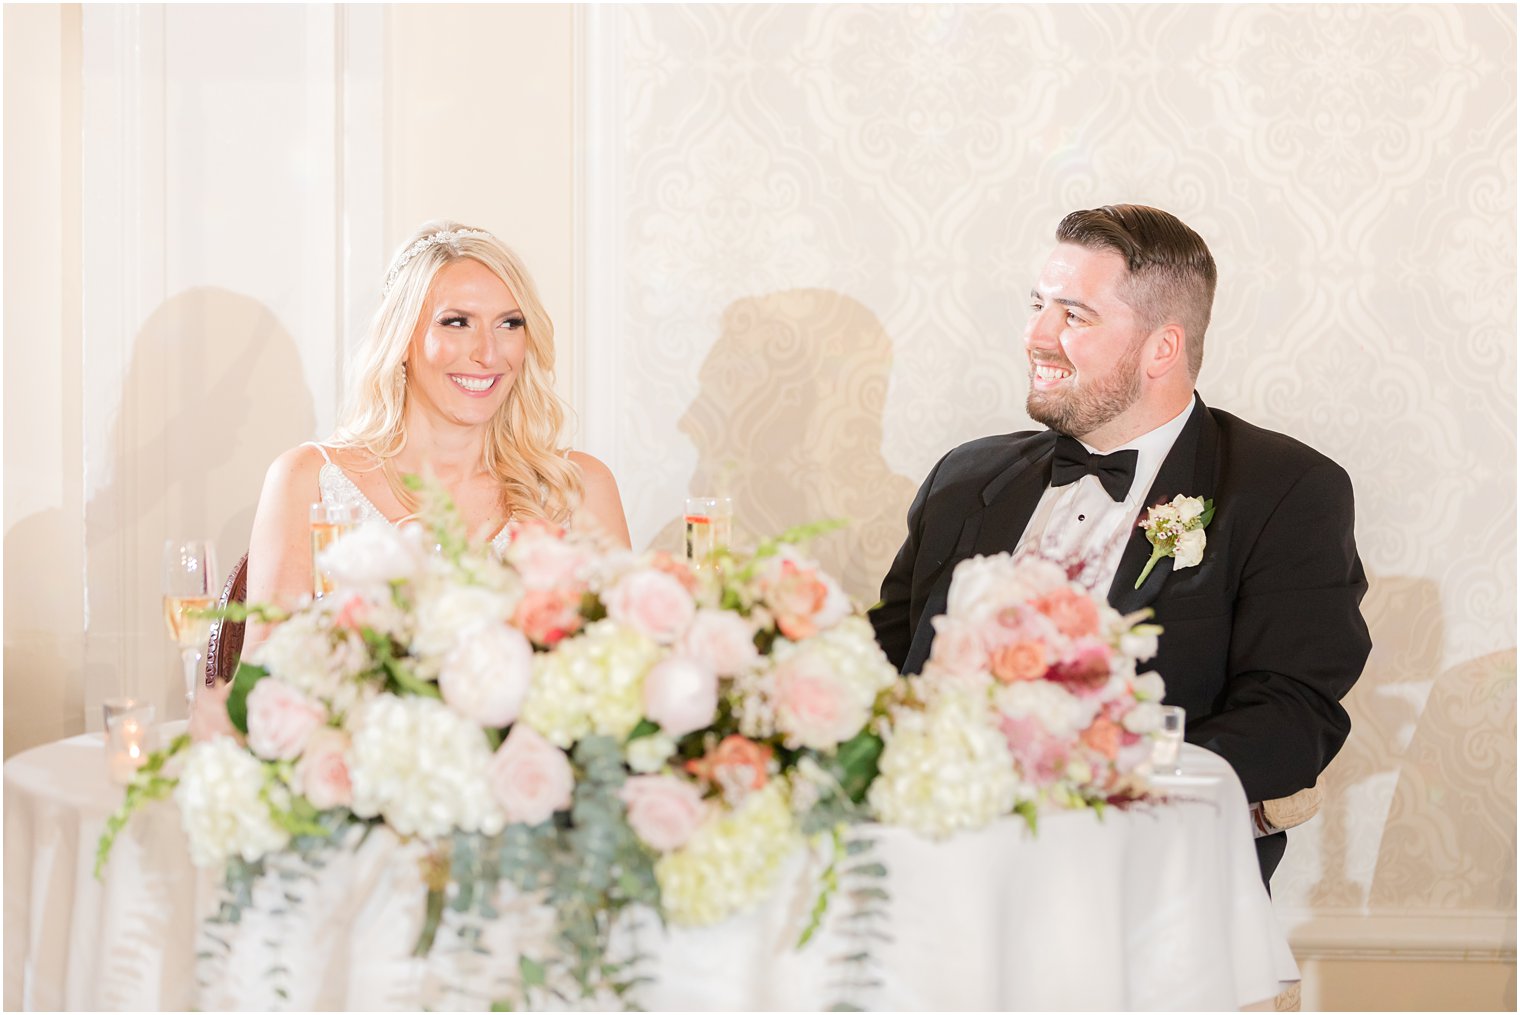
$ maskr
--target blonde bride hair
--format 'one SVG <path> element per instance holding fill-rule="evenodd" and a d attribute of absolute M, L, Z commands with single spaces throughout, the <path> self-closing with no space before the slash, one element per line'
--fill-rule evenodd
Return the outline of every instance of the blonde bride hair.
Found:
<path fill-rule="evenodd" d="M 520 373 L 502 407 L 489 424 L 484 465 L 501 486 L 501 505 L 506 518 L 542 518 L 566 525 L 584 493 L 578 469 L 566 459 L 557 444 L 566 409 L 552 387 L 554 362 L 553 325 L 520 258 L 490 233 L 449 221 L 426 222 L 397 254 L 387 277 L 384 295 L 357 363 L 333 446 L 363 449 L 379 460 L 404 506 L 413 512 L 417 500 L 396 482 L 391 462 L 406 445 L 406 358 L 434 278 L 445 265 L 468 257 L 487 267 L 504 283 L 518 303 L 525 319 L 526 351 Z"/>

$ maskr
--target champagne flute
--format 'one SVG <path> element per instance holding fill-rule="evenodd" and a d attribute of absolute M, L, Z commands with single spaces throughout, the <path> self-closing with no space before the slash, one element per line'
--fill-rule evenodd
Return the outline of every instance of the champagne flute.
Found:
<path fill-rule="evenodd" d="M 725 496 L 686 497 L 684 518 L 686 559 L 699 571 L 714 567 L 714 555 L 718 550 L 727 548 L 731 543 L 733 514 L 732 499 Z"/>
<path fill-rule="evenodd" d="M 310 505 L 309 514 L 312 561 L 313 597 L 320 599 L 334 590 L 334 581 L 320 566 L 319 559 L 322 552 L 342 537 L 357 528 L 363 517 L 357 504 L 319 501 Z"/>
<path fill-rule="evenodd" d="M 163 555 L 163 608 L 166 627 L 171 638 L 179 648 L 185 685 L 187 708 L 193 703 L 196 690 L 200 683 L 200 672 L 210 628 L 210 619 L 194 615 L 213 606 L 217 599 L 219 578 L 213 546 L 207 541 L 171 539 L 165 541 Z"/>

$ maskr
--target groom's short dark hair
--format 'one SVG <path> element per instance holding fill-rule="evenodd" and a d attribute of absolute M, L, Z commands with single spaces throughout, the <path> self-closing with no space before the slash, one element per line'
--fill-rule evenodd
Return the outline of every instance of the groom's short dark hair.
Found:
<path fill-rule="evenodd" d="M 1125 204 L 1071 212 L 1060 223 L 1056 232 L 1056 241 L 1076 244 L 1092 250 L 1113 250 L 1126 259 L 1129 275 L 1120 297 L 1138 313 L 1148 331 L 1175 320 L 1185 331 L 1189 375 L 1196 380 L 1203 358 L 1204 342 L 1217 281 L 1217 268 L 1208 247 L 1199 235 L 1173 215 L 1151 207 Z"/>

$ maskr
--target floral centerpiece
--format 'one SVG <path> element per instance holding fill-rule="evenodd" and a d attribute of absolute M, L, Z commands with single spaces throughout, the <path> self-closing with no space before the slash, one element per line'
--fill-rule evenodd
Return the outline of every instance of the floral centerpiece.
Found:
<path fill-rule="evenodd" d="M 923 675 L 898 687 L 886 721 L 878 725 L 886 741 L 879 774 L 869 792 L 870 805 L 881 822 L 906 825 L 934 838 L 985 825 L 994 819 L 1017 811 L 1033 824 L 1041 807 L 1075 808 L 1125 804 L 1146 796 L 1143 767 L 1150 757 L 1150 733 L 1158 727 L 1164 683 L 1157 673 L 1138 673 L 1138 664 L 1155 655 L 1160 627 L 1143 623 L 1150 611 L 1123 616 L 1070 579 L 1065 569 L 1045 559 L 1001 554 L 960 561 L 951 580 L 946 613 L 933 619 L 936 634 Z"/>
<path fill-rule="evenodd" d="M 252 609 L 279 623 L 237 671 L 227 706 L 237 735 L 192 745 L 183 737 L 144 768 L 101 846 L 102 863 L 115 833 L 140 801 L 173 793 L 196 865 L 226 869 L 229 898 L 246 900 L 273 853 L 318 853 L 349 841 L 347 830 L 380 824 L 428 847 L 426 916 L 418 953 L 429 950 L 446 909 L 494 916 L 492 898 L 501 882 L 544 897 L 558 916 L 558 968 L 523 957 L 520 1004 L 535 986 L 621 996 L 633 974 L 603 959 L 619 911 L 640 903 L 683 925 L 715 922 L 763 898 L 786 857 L 805 839 L 859 816 L 881 744 L 868 725 L 897 674 L 836 582 L 792 544 L 811 533 L 799 529 L 743 557 L 729 553 L 698 568 L 662 553 L 605 552 L 546 523 L 519 523 L 501 556 L 468 545 L 453 506 L 424 490 L 431 529 L 369 523 L 325 550 L 321 562 L 338 590 L 288 616 Z"/>
<path fill-rule="evenodd" d="M 143 767 L 100 845 L 103 865 L 113 837 L 143 800 L 173 795 L 195 864 L 226 871 L 225 920 L 252 902 L 252 886 L 284 857 L 320 857 L 378 826 L 424 847 L 425 914 L 416 953 L 426 954 L 449 913 L 492 920 L 503 887 L 544 901 L 555 915 L 558 946 L 550 955 L 520 955 L 510 1003 L 533 1004 L 535 993 L 623 999 L 637 977 L 633 963 L 607 957 L 620 912 L 644 905 L 675 924 L 718 922 L 764 899 L 788 856 L 809 837 L 831 835 L 834 849 L 802 944 L 819 924 L 847 857 L 870 847 L 843 839 L 844 826 L 870 817 L 939 838 L 1013 813 L 1129 802 L 1146 792 L 1140 776 L 1163 685 L 1135 665 L 1154 653 L 1158 629 L 1115 613 L 1046 561 L 979 557 L 959 564 L 924 675 L 900 680 L 839 585 L 796 547 L 813 530 L 796 530 L 745 555 L 726 551 L 696 566 L 661 553 L 608 552 L 544 522 L 516 524 L 501 554 L 469 545 L 451 503 L 423 488 L 425 528 L 369 523 L 325 550 L 321 562 L 338 590 L 288 615 L 252 607 L 275 628 L 237 671 L 227 706 L 234 734 L 194 744 L 182 737 Z M 847 871 L 886 875 L 881 865 L 857 855 Z"/>

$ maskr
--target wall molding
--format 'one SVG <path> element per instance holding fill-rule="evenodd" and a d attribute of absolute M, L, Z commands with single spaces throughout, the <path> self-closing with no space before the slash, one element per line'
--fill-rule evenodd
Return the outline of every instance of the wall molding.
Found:
<path fill-rule="evenodd" d="M 1277 917 L 1287 932 L 1293 952 L 1299 960 L 1429 960 L 1491 962 L 1516 960 L 1516 913 L 1512 911 L 1483 910 L 1307 909 L 1278 907 Z"/>
<path fill-rule="evenodd" d="M 575 369 L 570 392 L 579 421 L 577 445 L 602 460 L 617 475 L 621 475 L 618 400 L 620 385 L 619 356 L 623 289 L 620 256 L 622 244 L 620 187 L 622 183 L 620 141 L 620 16 L 616 7 L 576 6 L 574 26 L 576 79 L 574 216 L 576 239 L 573 269 L 574 330 L 571 339 Z"/>

